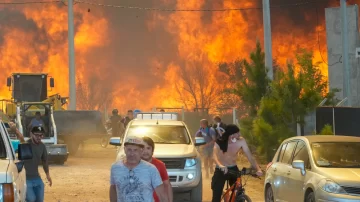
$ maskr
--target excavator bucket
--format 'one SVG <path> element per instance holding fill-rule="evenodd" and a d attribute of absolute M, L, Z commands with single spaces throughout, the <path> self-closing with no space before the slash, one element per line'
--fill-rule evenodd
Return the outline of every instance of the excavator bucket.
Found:
<path fill-rule="evenodd" d="M 62 136 L 63 135 L 85 135 L 94 137 L 108 134 L 102 121 L 102 117 L 101 112 L 97 111 L 77 111 L 65 110 L 63 111 L 54 111 L 54 117 L 56 125 L 58 135 Z"/>

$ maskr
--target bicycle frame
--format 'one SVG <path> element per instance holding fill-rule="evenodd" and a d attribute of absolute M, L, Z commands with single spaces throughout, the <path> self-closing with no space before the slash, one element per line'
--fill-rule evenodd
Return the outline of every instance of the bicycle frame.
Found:
<path fill-rule="evenodd" d="M 225 202 L 235 202 L 236 196 L 239 194 L 243 194 L 244 192 L 242 182 L 242 178 L 240 177 L 242 176 L 238 177 L 236 181 L 231 187 L 227 189 L 225 193 L 223 194 L 221 199 L 224 199 Z"/>

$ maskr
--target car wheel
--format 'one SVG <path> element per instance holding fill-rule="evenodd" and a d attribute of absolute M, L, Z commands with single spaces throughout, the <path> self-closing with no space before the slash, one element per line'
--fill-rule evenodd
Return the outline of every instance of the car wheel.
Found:
<path fill-rule="evenodd" d="M 315 202 L 315 197 L 314 192 L 310 192 L 306 197 L 306 202 Z"/>
<path fill-rule="evenodd" d="M 272 189 L 270 185 L 266 187 L 265 194 L 265 201 L 268 202 L 274 202 L 274 198 Z"/>
<path fill-rule="evenodd" d="M 202 202 L 202 178 L 201 176 L 199 184 L 194 188 L 191 190 L 190 195 L 190 201 L 193 202 Z"/>

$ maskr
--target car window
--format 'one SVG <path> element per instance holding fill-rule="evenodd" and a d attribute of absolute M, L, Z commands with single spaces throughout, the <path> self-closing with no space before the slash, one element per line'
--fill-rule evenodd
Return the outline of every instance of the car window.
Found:
<path fill-rule="evenodd" d="M 279 155 L 277 161 L 277 162 L 281 162 L 282 159 L 284 154 L 285 148 L 286 150 L 287 143 L 286 143 L 282 145 L 280 151 L 279 150 Z"/>
<path fill-rule="evenodd" d="M 360 149 L 360 142 L 316 142 L 311 145 L 313 154 L 313 158 L 316 165 L 320 167 L 335 168 L 360 168 L 360 157 L 359 153 Z"/>
<path fill-rule="evenodd" d="M 306 143 L 303 141 L 298 141 L 298 143 L 295 150 L 294 154 L 293 161 L 298 160 L 300 160 L 304 161 L 305 164 L 305 168 L 310 169 L 309 156 L 308 151 L 306 147 Z"/>
<path fill-rule="evenodd" d="M 292 155 L 297 142 L 295 141 L 291 141 L 293 142 L 288 142 L 284 152 L 283 156 L 281 160 L 281 162 L 286 164 L 290 164 L 291 158 L 292 160 Z"/>
<path fill-rule="evenodd" d="M 7 154 L 5 145 L 3 137 L 5 137 L 5 134 L 2 134 L 2 131 L 4 130 L 0 130 L 0 159 L 5 159 L 7 158 Z"/>
<path fill-rule="evenodd" d="M 187 132 L 186 128 L 183 126 L 172 126 L 150 125 L 144 125 L 140 126 L 138 125 L 133 126 L 133 125 L 128 129 L 127 136 L 137 136 L 141 137 L 146 136 L 150 137 L 155 143 L 160 144 L 189 144 L 191 143 L 189 135 Z"/>

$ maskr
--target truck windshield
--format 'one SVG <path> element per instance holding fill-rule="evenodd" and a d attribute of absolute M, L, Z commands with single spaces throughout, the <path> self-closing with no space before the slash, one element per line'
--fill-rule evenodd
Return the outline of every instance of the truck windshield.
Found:
<path fill-rule="evenodd" d="M 128 131 L 127 136 L 137 136 L 141 137 L 146 136 L 150 137 L 156 144 L 190 144 L 190 139 L 186 129 L 184 126 L 165 126 L 154 125 L 150 126 L 131 126 Z"/>
<path fill-rule="evenodd" d="M 313 143 L 312 146 L 314 160 L 317 166 L 321 167 L 338 168 L 360 168 L 360 157 L 359 153 L 360 149 L 360 142 L 321 142 L 317 143 Z"/>

